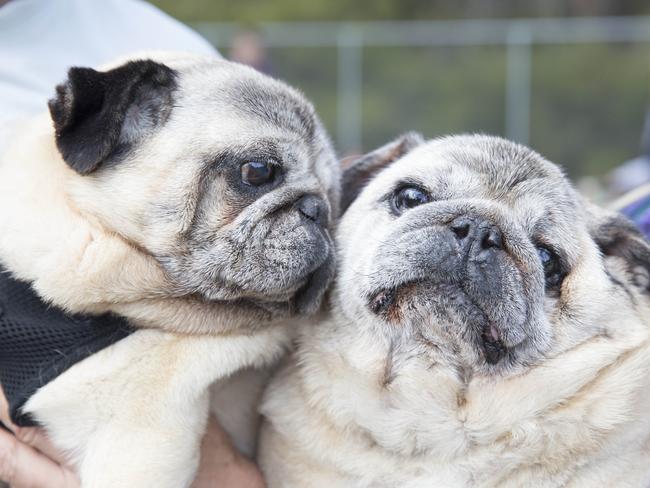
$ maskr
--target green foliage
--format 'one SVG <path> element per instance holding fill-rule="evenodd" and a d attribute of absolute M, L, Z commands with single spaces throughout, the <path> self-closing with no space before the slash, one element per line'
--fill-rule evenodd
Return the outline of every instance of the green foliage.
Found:
<path fill-rule="evenodd" d="M 626 160 L 638 155 L 640 134 L 648 104 L 648 90 L 650 78 L 650 45 L 603 45 L 549 46 L 536 48 L 533 60 L 533 65 L 531 145 L 551 159 L 564 164 L 571 175 L 599 175 Z"/>
<path fill-rule="evenodd" d="M 504 126 L 505 58 L 502 48 L 466 47 L 456 48 L 369 48 L 364 50 L 363 130 L 365 147 L 375 147 L 409 129 L 418 130 L 428 137 L 461 132 L 482 132 L 502 135 Z"/>
<path fill-rule="evenodd" d="M 571 176 L 601 175 L 639 153 L 639 139 L 648 102 L 648 83 L 650 79 L 650 44 L 616 45 L 550 45 L 534 47 L 532 56 L 530 145 L 550 159 L 563 164 Z M 483 132 L 505 136 L 506 51 L 504 47 L 365 47 L 362 52 L 362 148 L 337 147 L 342 153 L 373 148 L 407 130 L 418 130 L 428 137 L 460 132 Z M 246 25 L 266 21 L 419 19 L 475 17 L 551 16 L 649 13 L 650 3 L 633 0 L 603 0 L 588 2 L 580 0 L 402 0 L 348 1 L 340 0 L 276 1 L 242 0 L 235 2 L 223 0 L 154 0 L 155 4 L 184 21 L 232 21 Z M 314 103 L 331 135 L 336 136 L 338 64 L 336 47 L 276 47 L 268 50 L 272 74 L 302 89 Z M 230 33 L 221 26 L 219 41 L 227 46 Z"/>
<path fill-rule="evenodd" d="M 231 21 L 243 23 L 254 23 L 270 21 L 373 20 L 390 20 L 394 19 L 413 20 L 456 18 L 487 18 L 593 15 L 637 15 L 650 13 L 650 4 L 643 0 L 488 0 L 283 0 L 153 0 L 151 2 L 175 17 L 185 21 Z"/>
<path fill-rule="evenodd" d="M 306 47 L 302 48 L 278 48 L 268 50 L 271 61 L 272 74 L 301 89 L 314 104 L 319 115 L 332 135 L 335 134 L 337 111 L 337 50 L 333 48 L 323 48 Z"/>
<path fill-rule="evenodd" d="M 320 1 L 308 0 L 299 1 L 291 0 L 278 1 L 258 0 L 238 0 L 234 2 L 227 0 L 196 0 L 188 1 L 166 0 L 154 0 L 153 3 L 177 18 L 187 21 L 233 21 L 243 23 L 254 23 L 268 21 L 340 20 L 342 19 L 351 20 L 382 19 L 398 18 L 396 11 L 400 11 L 399 2 L 389 0 L 365 0 L 361 1 L 335 0 Z"/>
<path fill-rule="evenodd" d="M 532 61 L 531 112 L 531 146 L 550 159 L 562 164 L 571 176 L 600 175 L 638 154 L 640 134 L 648 101 L 648 89 L 650 78 L 649 45 L 583 45 L 573 46 L 553 45 L 534 48 Z M 505 49 L 499 47 L 412 48 L 374 47 L 363 49 L 363 84 L 362 107 L 363 150 L 371 149 L 407 130 L 418 130 L 428 137 L 461 132 L 482 132 L 504 136 L 505 79 L 506 67 Z M 336 135 L 337 103 L 337 54 L 335 48 L 277 48 L 270 51 L 275 75 L 302 89 L 313 101 L 331 135 Z M 342 152 L 360 148 L 346 148 L 337 145 Z"/>

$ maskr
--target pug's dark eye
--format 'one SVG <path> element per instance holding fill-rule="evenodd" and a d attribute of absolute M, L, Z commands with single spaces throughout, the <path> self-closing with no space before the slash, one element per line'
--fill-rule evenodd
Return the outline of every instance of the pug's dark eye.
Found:
<path fill-rule="evenodd" d="M 275 178 L 275 166 L 269 162 L 251 161 L 241 165 L 241 178 L 243 183 L 252 186 L 260 186 L 270 182 Z"/>
<path fill-rule="evenodd" d="M 537 250 L 544 272 L 547 287 L 555 287 L 561 283 L 563 276 L 560 261 L 556 254 L 551 250 L 543 246 L 538 246 Z"/>
<path fill-rule="evenodd" d="M 393 210 L 398 214 L 400 214 L 407 210 L 430 202 L 431 198 L 427 192 L 416 186 L 406 186 L 397 190 L 393 196 L 392 203 Z"/>

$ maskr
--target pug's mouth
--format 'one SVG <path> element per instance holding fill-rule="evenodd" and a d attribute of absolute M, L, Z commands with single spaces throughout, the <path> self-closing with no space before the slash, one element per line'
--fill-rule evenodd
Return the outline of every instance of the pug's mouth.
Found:
<path fill-rule="evenodd" d="M 404 320 L 405 307 L 414 296 L 422 285 L 431 284 L 428 280 L 413 280 L 387 288 L 381 288 L 369 294 L 368 307 L 372 313 L 390 323 L 397 324 Z M 463 301 L 468 306 L 475 309 L 472 316 L 479 318 L 472 328 L 476 331 L 479 346 L 486 362 L 490 365 L 497 365 L 509 352 L 509 348 L 504 342 L 501 328 L 489 318 L 480 306 L 467 295 L 461 287 L 456 287 L 459 293 L 463 295 Z"/>
<path fill-rule="evenodd" d="M 324 295 L 333 279 L 335 269 L 333 252 L 329 252 L 324 261 L 317 268 L 301 278 L 288 289 L 284 289 L 278 293 L 259 294 L 254 296 L 248 296 L 237 299 L 237 301 L 248 306 L 260 309 L 274 316 L 293 316 L 310 315 L 319 310 Z"/>

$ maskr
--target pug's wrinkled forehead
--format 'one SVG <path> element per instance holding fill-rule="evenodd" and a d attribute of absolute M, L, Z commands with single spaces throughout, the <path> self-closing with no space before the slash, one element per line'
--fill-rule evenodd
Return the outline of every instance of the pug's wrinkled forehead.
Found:
<path fill-rule="evenodd" d="M 182 113 L 187 112 L 194 120 L 194 125 L 204 123 L 201 127 L 201 131 L 195 135 L 197 141 L 216 141 L 225 139 L 256 142 L 260 144 L 274 140 L 292 142 L 308 149 L 318 149 L 322 136 L 322 129 L 311 104 L 300 93 L 284 84 L 269 77 L 263 76 L 250 68 L 239 64 L 222 61 L 207 63 L 179 73 L 175 105 L 183 110 L 179 110 L 177 115 L 182 117 Z"/>

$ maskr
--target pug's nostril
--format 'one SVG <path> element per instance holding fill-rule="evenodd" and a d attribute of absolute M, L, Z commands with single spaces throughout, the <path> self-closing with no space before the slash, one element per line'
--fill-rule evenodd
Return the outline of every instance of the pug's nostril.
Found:
<path fill-rule="evenodd" d="M 481 241 L 481 247 L 484 249 L 500 249 L 503 247 L 502 234 L 498 229 L 494 228 L 490 228 L 485 230 L 484 234 Z"/>
<path fill-rule="evenodd" d="M 318 197 L 311 195 L 305 195 L 297 203 L 297 207 L 301 214 L 307 218 L 319 224 L 323 224 L 326 219 L 327 210 L 324 201 Z"/>
<path fill-rule="evenodd" d="M 469 235 L 470 227 L 470 223 L 465 220 L 460 221 L 456 221 L 451 225 L 451 229 L 459 240 L 463 240 Z"/>

